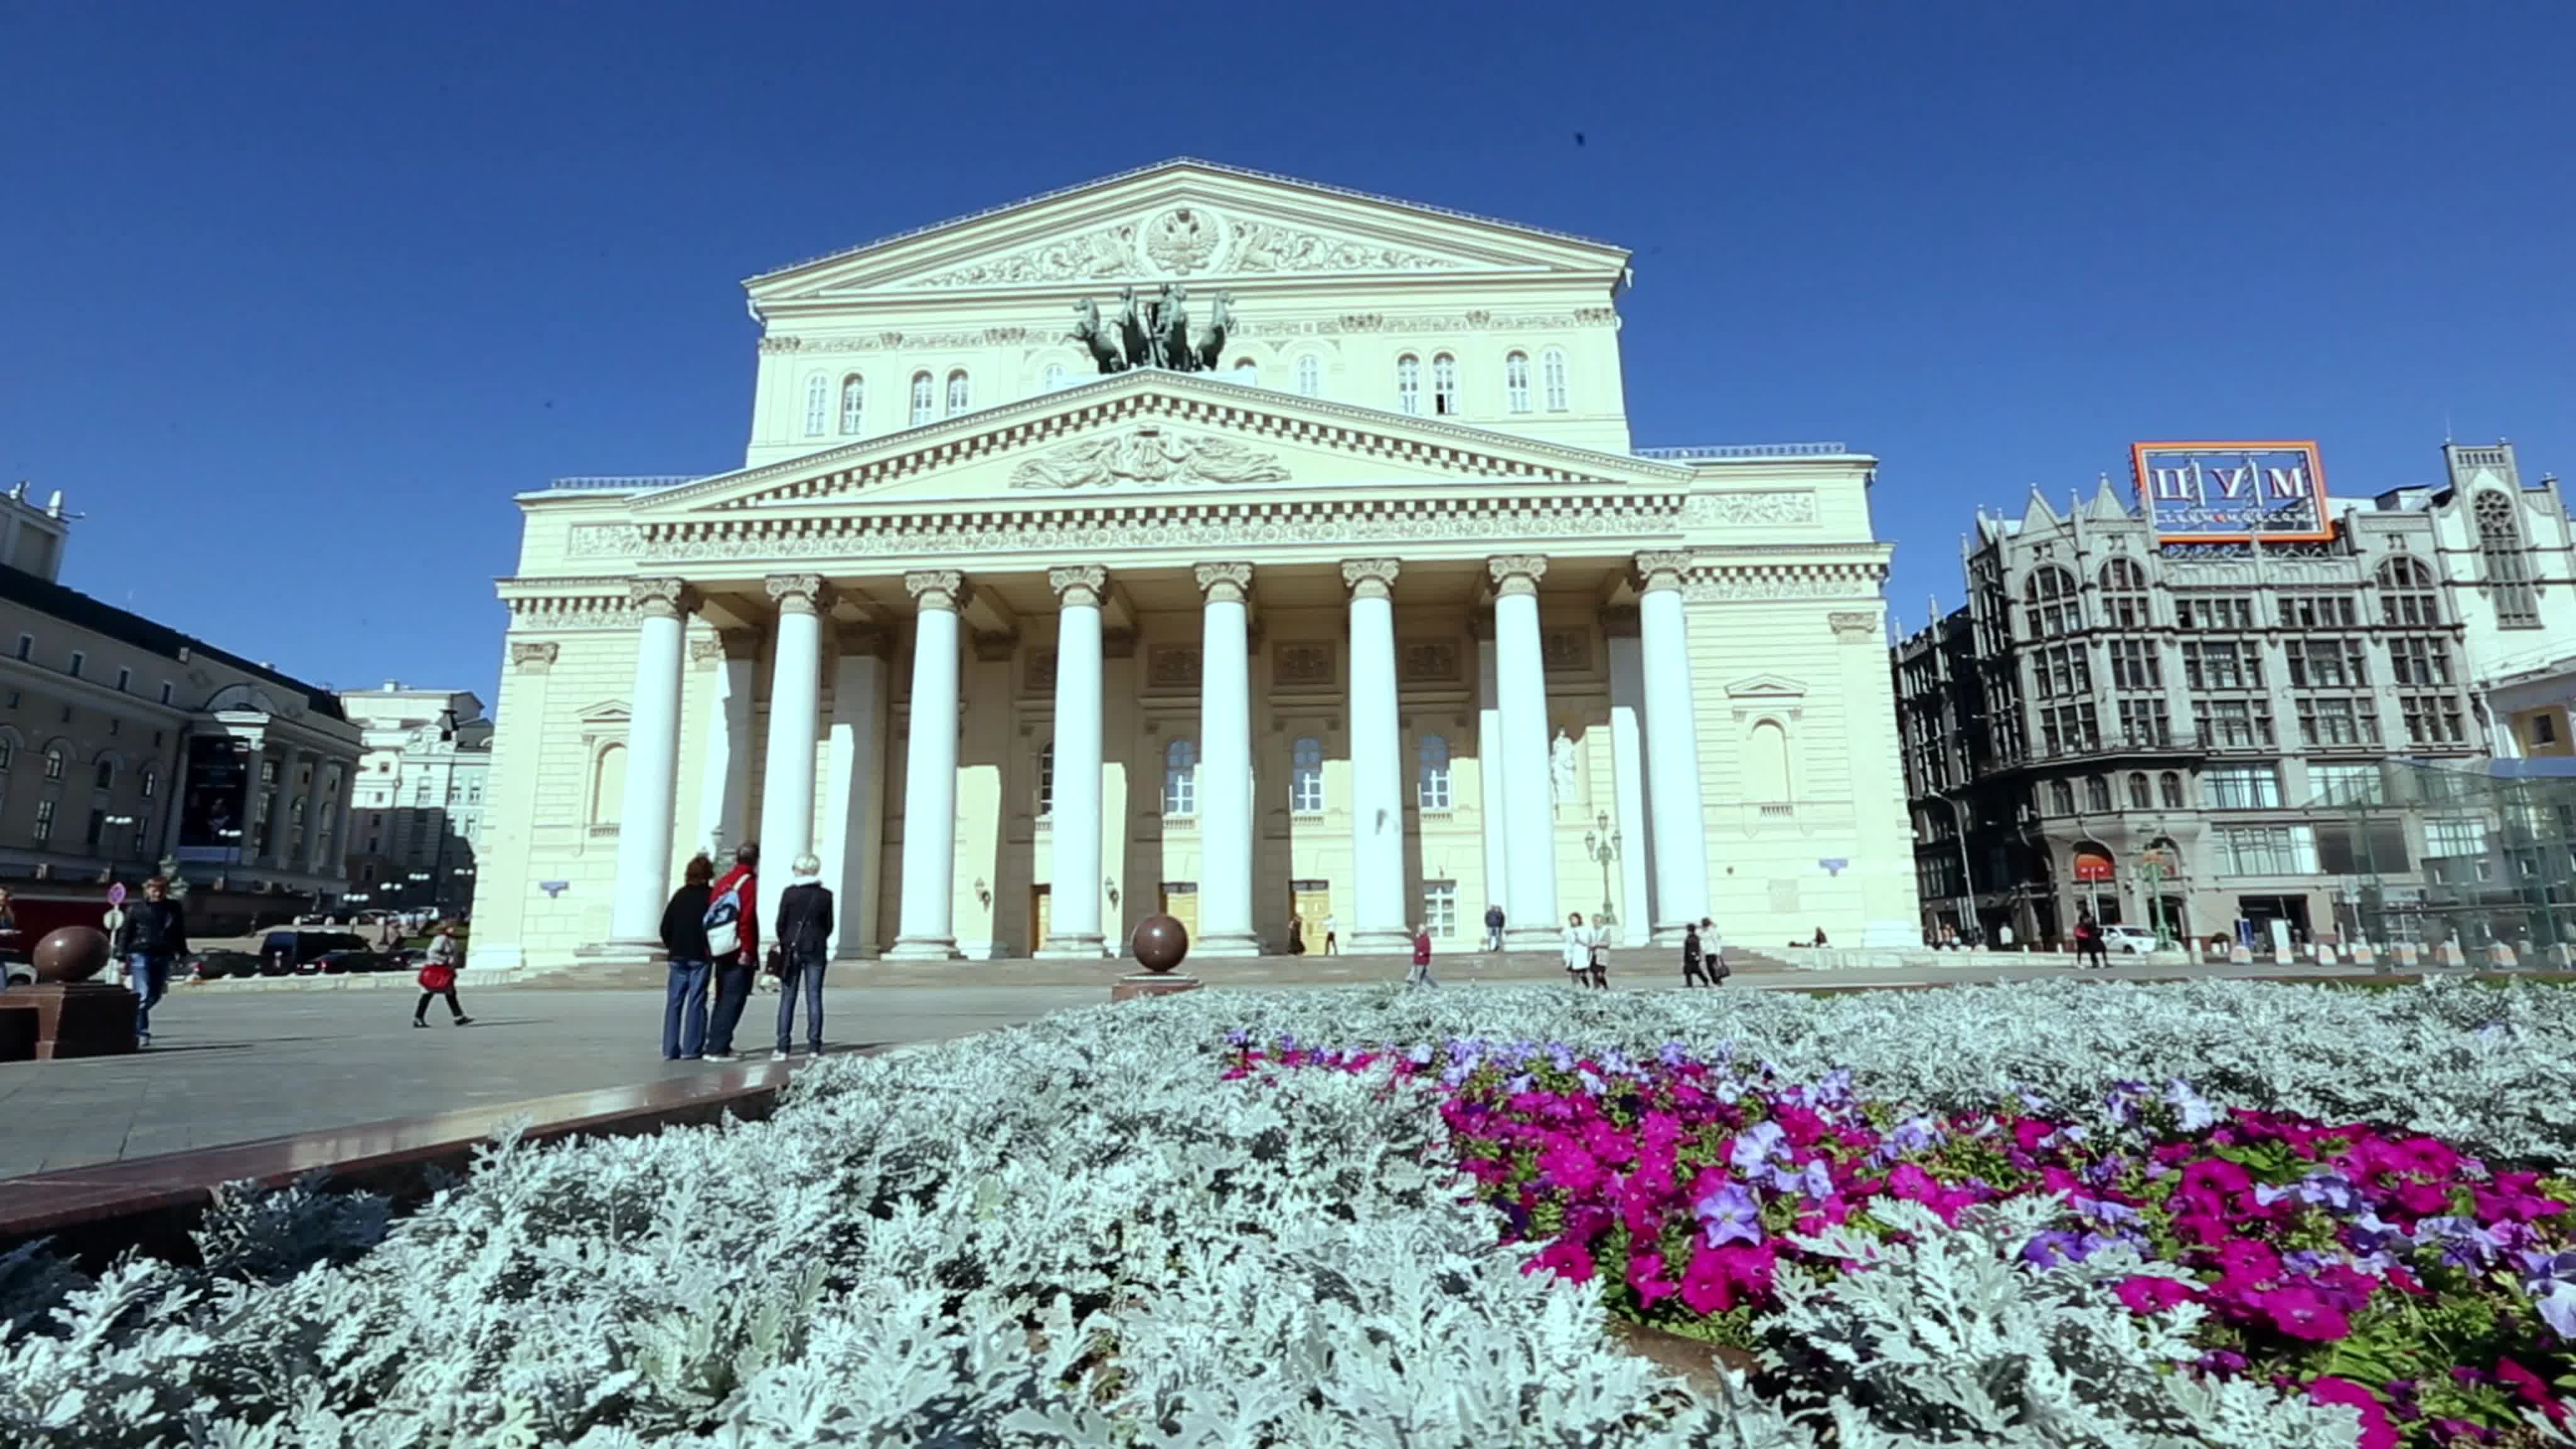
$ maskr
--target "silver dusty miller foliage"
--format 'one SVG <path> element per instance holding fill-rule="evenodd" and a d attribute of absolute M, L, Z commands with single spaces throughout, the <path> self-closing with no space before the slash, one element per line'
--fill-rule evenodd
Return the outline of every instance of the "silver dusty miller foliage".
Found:
<path fill-rule="evenodd" d="M 1911 1249 L 1833 1237 L 1824 1250 L 1870 1260 L 1865 1273 L 1785 1273 L 1781 1308 L 1757 1324 L 1766 1357 L 1802 1385 L 1799 1402 L 1766 1403 L 1728 1373 L 1692 1387 L 1612 1345 L 1595 1292 L 1534 1275 L 1450 1174 L 1429 1098 L 1378 1073 L 1293 1072 L 1271 1087 L 1218 1081 L 1228 1030 L 1343 1047 L 1521 1039 L 1645 1055 L 1670 1042 L 1803 1075 L 1848 1067 L 1867 1093 L 1956 1107 L 2025 1089 L 2082 1115 L 2116 1082 L 2185 1079 L 2214 1102 L 2410 1124 L 2503 1155 L 2564 1163 L 2576 1126 L 2568 1097 L 2576 992 L 2439 984 L 2380 995 L 2228 982 L 2158 988 L 2070 984 L 1821 999 L 1733 992 L 1596 996 L 1538 987 L 1243 994 L 1220 991 L 1079 1012 L 890 1059 L 832 1059 L 805 1070 L 772 1120 L 536 1149 L 506 1136 L 487 1148 L 471 1180 L 390 1221 L 381 1202 L 312 1191 L 230 1198 L 201 1235 L 205 1269 L 128 1260 L 91 1284 L 32 1251 L 0 1258 L 0 1443 L 86 1446 L 877 1446 L 1593 1445 L 1875 1449 L 1941 1444 L 2152 1446 L 2350 1443 L 2352 1414 L 2172 1372 L 2191 1356 L 2183 1313 L 2143 1321 L 2103 1300 L 2110 1258 L 2042 1271 L 2015 1261 L 2036 1220 L 2011 1208 L 1921 1233 Z"/>

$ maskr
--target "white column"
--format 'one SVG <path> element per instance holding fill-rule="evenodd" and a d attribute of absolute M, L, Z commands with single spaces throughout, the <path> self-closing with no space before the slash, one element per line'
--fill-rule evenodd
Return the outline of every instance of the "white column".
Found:
<path fill-rule="evenodd" d="M 1610 686 L 1617 869 L 1620 892 L 1618 945 L 1635 948 L 1648 944 L 1653 918 L 1648 879 L 1653 840 L 1645 804 L 1650 776 L 1642 745 L 1643 668 L 1636 610 L 1630 609 L 1605 612 Z"/>
<path fill-rule="evenodd" d="M 777 608 L 762 795 L 759 921 L 765 933 L 777 919 L 778 898 L 792 881 L 793 861 L 812 851 L 820 700 L 822 610 L 829 607 L 827 586 L 818 574 L 770 576 L 765 588 Z"/>
<path fill-rule="evenodd" d="M 1253 830 L 1247 601 L 1253 571 L 1250 563 L 1200 563 L 1194 573 L 1205 596 L 1203 619 L 1201 729 L 1197 803 L 1202 861 L 1199 885 L 1199 939 L 1191 948 L 1197 954 L 1220 957 L 1259 955 L 1260 945 L 1252 919 Z"/>
<path fill-rule="evenodd" d="M 825 800 L 820 850 L 824 880 L 835 892 L 835 935 L 829 952 L 834 959 L 873 958 L 877 953 L 885 790 L 883 786 L 887 640 L 872 628 L 842 629 L 833 666 L 832 712 L 825 747 L 826 770 L 831 786 Z"/>
<path fill-rule="evenodd" d="M 610 926 L 613 942 L 659 946 L 659 926 L 669 886 L 673 839 L 685 612 L 695 604 L 681 579 L 633 580 L 629 594 L 642 615 L 637 644 L 635 685 L 630 708 L 623 807 Z"/>
<path fill-rule="evenodd" d="M 1488 565 L 1495 587 L 1497 689 L 1500 715 L 1509 890 L 1506 944 L 1514 949 L 1546 950 L 1560 943 L 1564 927 L 1558 908 L 1554 830 L 1554 803 L 1548 749 L 1548 720 L 1537 590 L 1547 566 L 1544 556 L 1522 555 L 1493 558 Z"/>
<path fill-rule="evenodd" d="M 953 924 L 957 744 L 960 706 L 959 614 L 964 587 L 961 575 L 953 570 L 906 574 L 905 582 L 917 604 L 908 734 L 902 879 L 897 940 L 887 956 L 895 960 L 952 959 L 957 955 Z"/>
<path fill-rule="evenodd" d="M 1638 558 L 1648 782 L 1651 790 L 1655 875 L 1656 943 L 1678 946 L 1685 928 L 1710 914 L 1709 876 L 1694 702 L 1682 591 L 1682 572 L 1688 556 L 1678 553 L 1648 553 Z"/>
<path fill-rule="evenodd" d="M 744 841 L 753 672 L 749 638 L 739 634 L 719 633 L 690 641 L 691 662 L 714 666 L 705 707 L 706 744 L 703 750 L 697 819 L 698 845 L 716 864 L 729 864 L 731 851 Z"/>
<path fill-rule="evenodd" d="M 1479 788 L 1478 804 L 1482 837 L 1484 892 L 1474 904 L 1479 943 L 1483 940 L 1485 907 L 1503 905 L 1509 919 L 1505 809 L 1502 770 L 1500 711 L 1497 704 L 1497 669 L 1491 617 L 1478 614 L 1472 621 L 1477 638 L 1478 693 L 1477 758 Z"/>
<path fill-rule="evenodd" d="M 1103 641 L 1102 602 L 1107 573 L 1098 565 L 1051 568 L 1048 579 L 1060 601 L 1055 683 L 1049 932 L 1039 956 L 1098 959 L 1105 953 L 1102 920 Z"/>
<path fill-rule="evenodd" d="M 296 843 L 299 791 L 297 779 L 306 752 L 293 746 L 281 746 L 276 753 L 278 761 L 278 779 L 271 810 L 269 837 L 260 864 L 282 873 L 292 868 Z"/>
<path fill-rule="evenodd" d="M 1397 559 L 1344 561 L 1341 572 L 1350 590 L 1350 730 L 1353 831 L 1354 905 L 1346 949 L 1363 955 L 1409 952 L 1411 940 L 1405 900 L 1404 820 L 1396 653 L 1391 593 L 1399 567 Z"/>

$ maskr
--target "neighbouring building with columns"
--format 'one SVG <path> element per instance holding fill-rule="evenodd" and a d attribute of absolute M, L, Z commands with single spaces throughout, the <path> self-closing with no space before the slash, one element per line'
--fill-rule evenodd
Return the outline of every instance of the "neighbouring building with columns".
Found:
<path fill-rule="evenodd" d="M 1553 948 L 1570 911 L 1605 918 L 1621 943 L 1667 942 L 1704 916 L 1730 941 L 1913 944 L 1920 928 L 1879 594 L 1889 553 L 1870 528 L 1871 458 L 1835 445 L 1634 448 L 1624 410 L 1619 331 L 1629 254 L 1590 239 L 1186 159 L 1111 177 L 760 275 L 746 285 L 760 331 L 746 465 L 709 478 L 573 479 L 522 496 L 523 551 L 499 590 L 511 613 L 474 912 L 477 965 L 555 967 L 645 951 L 688 856 L 758 840 L 771 902 L 807 850 L 840 896 L 838 957 L 924 959 L 1116 955 L 1136 920 L 1166 910 L 1189 925 L 1198 958 L 1320 949 L 1328 921 L 1346 951 L 1397 951 L 1419 924 L 1447 951 L 1475 945 L 1488 904 L 1502 906 L 1515 944 Z"/>

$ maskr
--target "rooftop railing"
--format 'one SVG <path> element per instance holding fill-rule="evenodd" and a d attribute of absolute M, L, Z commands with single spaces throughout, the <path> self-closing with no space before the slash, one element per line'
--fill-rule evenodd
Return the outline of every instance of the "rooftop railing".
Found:
<path fill-rule="evenodd" d="M 1841 441 L 1816 441 L 1772 444 L 1741 444 L 1634 448 L 1633 455 L 1643 458 L 1670 461 L 1788 457 L 1844 456 L 1851 450 Z"/>
<path fill-rule="evenodd" d="M 565 477 L 551 480 L 548 487 L 555 490 L 622 490 L 639 491 L 684 485 L 712 475 L 631 475 L 619 476 L 600 475 Z"/>

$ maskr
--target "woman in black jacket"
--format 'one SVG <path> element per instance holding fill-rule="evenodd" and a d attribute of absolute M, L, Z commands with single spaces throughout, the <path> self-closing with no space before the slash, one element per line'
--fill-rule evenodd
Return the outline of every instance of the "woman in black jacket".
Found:
<path fill-rule="evenodd" d="M 820 861 L 811 854 L 804 854 L 792 864 L 793 883 L 781 894 L 773 959 L 781 988 L 774 1061 L 788 1060 L 800 987 L 806 1003 L 808 1052 L 818 1055 L 823 1051 L 822 977 L 834 927 L 833 892 L 819 883 Z"/>
<path fill-rule="evenodd" d="M 701 852 L 686 863 L 683 886 L 672 896 L 661 922 L 660 935 L 669 960 L 662 1051 L 665 1060 L 699 1060 L 703 1053 L 708 1019 L 707 989 L 712 962 L 705 922 L 714 871 L 710 858 Z"/>

